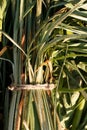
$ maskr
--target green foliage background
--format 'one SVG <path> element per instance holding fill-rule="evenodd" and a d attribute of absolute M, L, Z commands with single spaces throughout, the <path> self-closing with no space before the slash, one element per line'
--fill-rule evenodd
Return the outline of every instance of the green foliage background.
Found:
<path fill-rule="evenodd" d="M 87 88 L 87 61 L 86 63 L 87 55 L 87 0 L 62 0 L 64 1 L 57 0 L 4 0 L 0 2 L 0 42 L 1 46 L 0 57 L 0 82 L 1 98 L 3 103 L 1 104 L 4 111 L 4 130 L 68 130 L 87 130 L 87 122 L 86 118 L 87 114 L 87 104 L 86 106 L 87 94 L 86 90 Z M 18 91 L 14 91 L 10 92 L 7 88 L 9 84 L 7 83 L 6 77 L 15 77 L 11 84 L 15 84 L 15 86 L 23 84 L 38 84 L 53 83 L 56 89 L 47 91 L 42 90 Z M 6 73 L 9 67 L 12 67 L 12 71 L 10 75 Z M 9 66 L 6 68 L 7 64 Z"/>

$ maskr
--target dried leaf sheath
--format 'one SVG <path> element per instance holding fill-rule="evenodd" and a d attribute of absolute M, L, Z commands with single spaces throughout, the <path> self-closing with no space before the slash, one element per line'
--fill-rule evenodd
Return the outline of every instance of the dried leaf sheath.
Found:
<path fill-rule="evenodd" d="M 7 88 L 12 91 L 15 90 L 51 90 L 55 88 L 55 85 L 53 84 L 49 84 L 45 83 L 47 84 L 34 84 L 36 85 L 30 84 L 26 84 L 16 85 L 12 85 Z"/>

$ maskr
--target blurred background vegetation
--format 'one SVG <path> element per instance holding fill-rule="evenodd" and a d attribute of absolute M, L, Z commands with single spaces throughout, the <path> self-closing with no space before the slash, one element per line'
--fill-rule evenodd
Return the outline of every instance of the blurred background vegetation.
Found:
<path fill-rule="evenodd" d="M 87 130 L 87 102 L 86 104 L 87 96 L 87 59 L 87 0 L 0 0 L 0 129 L 3 130 Z M 11 91 L 7 88 L 12 84 L 15 84 L 15 86 L 25 84 L 44 84 L 46 83 L 55 85 L 55 89 L 46 91 L 42 90 L 29 90 Z"/>

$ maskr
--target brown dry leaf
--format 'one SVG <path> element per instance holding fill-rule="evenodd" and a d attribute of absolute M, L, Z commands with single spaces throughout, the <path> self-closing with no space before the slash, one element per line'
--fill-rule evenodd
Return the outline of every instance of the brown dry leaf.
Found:
<path fill-rule="evenodd" d="M 5 48 L 4 46 L 0 52 L 0 56 L 2 56 L 5 52 L 7 50 L 7 46 L 5 46 Z"/>

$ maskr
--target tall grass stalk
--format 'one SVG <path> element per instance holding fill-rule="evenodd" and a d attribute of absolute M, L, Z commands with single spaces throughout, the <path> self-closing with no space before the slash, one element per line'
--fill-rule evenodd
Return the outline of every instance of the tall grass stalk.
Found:
<path fill-rule="evenodd" d="M 15 16 L 14 24 L 13 33 L 13 38 L 19 45 L 20 46 L 22 34 L 22 27 L 21 23 L 22 25 L 21 16 L 22 18 L 21 14 L 22 15 L 21 9 L 22 11 L 22 7 L 21 7 L 23 3 L 21 5 L 22 0 L 21 3 L 19 0 L 14 2 L 16 3 L 14 4 L 15 3 L 11 3 L 15 5 L 12 6 L 16 6 L 13 8 L 16 8 L 16 10 L 13 15 Z M 12 98 L 10 110 L 9 115 L 9 121 L 8 130 L 11 130 L 16 129 L 16 125 L 17 121 L 16 123 L 17 117 L 18 111 L 17 111 L 20 98 L 21 92 L 17 93 L 18 92 L 13 92 L 13 96 Z M 14 71 L 13 69 L 14 80 L 16 84 L 19 83 L 21 83 L 20 77 L 21 75 L 21 62 L 20 53 L 17 47 L 15 45 L 14 48 L 13 52 L 14 66 Z M 19 29 L 20 27 L 20 32 L 18 35 Z M 20 19 L 19 17 L 20 15 Z M 19 36 L 19 40 L 18 38 Z"/>

